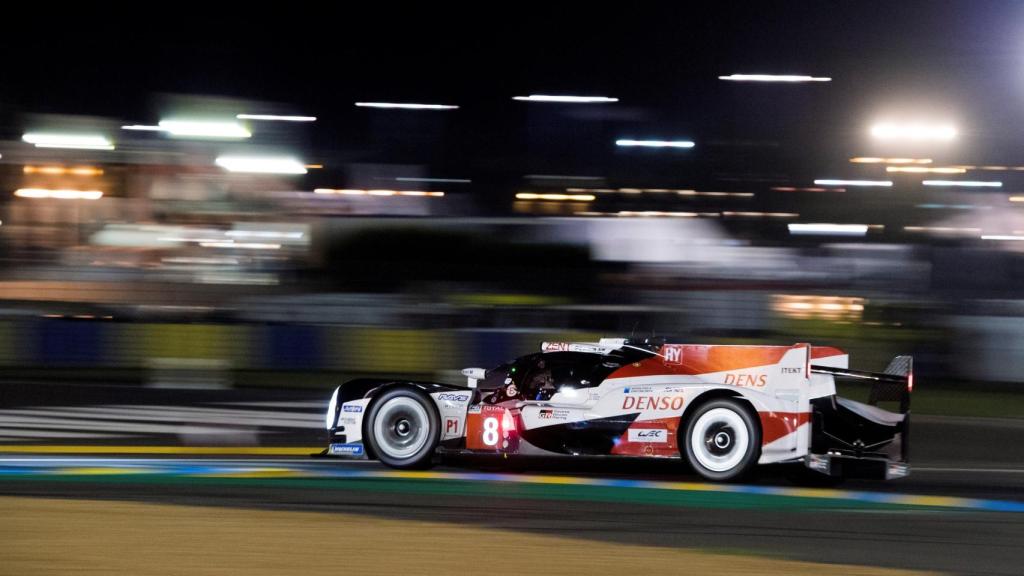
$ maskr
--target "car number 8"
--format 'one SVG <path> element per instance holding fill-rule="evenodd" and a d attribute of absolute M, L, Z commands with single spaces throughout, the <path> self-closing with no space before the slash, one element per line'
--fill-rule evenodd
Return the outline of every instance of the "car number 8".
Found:
<path fill-rule="evenodd" d="M 484 443 L 489 446 L 493 446 L 497 445 L 499 438 L 498 430 L 499 428 L 499 424 L 497 418 L 493 417 L 487 417 L 483 423 L 483 432 L 482 439 Z"/>

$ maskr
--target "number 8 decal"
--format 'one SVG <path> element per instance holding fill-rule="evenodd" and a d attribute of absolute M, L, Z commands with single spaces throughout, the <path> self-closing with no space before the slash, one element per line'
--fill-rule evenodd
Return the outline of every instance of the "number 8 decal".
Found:
<path fill-rule="evenodd" d="M 483 432 L 482 439 L 484 443 L 489 446 L 496 446 L 499 440 L 499 436 L 498 432 L 499 426 L 498 419 L 494 417 L 487 417 L 483 423 Z"/>

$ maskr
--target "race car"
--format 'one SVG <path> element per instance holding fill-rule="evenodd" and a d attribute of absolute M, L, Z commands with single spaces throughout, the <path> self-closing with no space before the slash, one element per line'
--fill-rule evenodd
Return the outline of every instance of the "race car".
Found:
<path fill-rule="evenodd" d="M 909 398 L 913 387 L 912 356 L 897 356 L 882 374 L 847 369 L 848 355 L 836 348 L 797 344 L 790 346 L 747 346 L 676 344 L 653 339 L 602 339 L 597 343 L 543 342 L 540 351 L 491 369 L 465 368 L 466 385 L 381 379 L 357 379 L 335 388 L 324 418 L 329 440 L 325 455 L 377 459 L 395 469 L 427 469 L 445 455 L 649 457 L 683 459 L 702 477 L 718 482 L 740 479 L 758 465 L 799 462 L 799 469 L 816 478 L 870 477 L 890 479 L 908 475 Z M 872 383 L 868 404 L 836 396 L 836 378 L 854 378 Z M 896 412 L 879 408 L 879 402 L 894 402 Z"/>

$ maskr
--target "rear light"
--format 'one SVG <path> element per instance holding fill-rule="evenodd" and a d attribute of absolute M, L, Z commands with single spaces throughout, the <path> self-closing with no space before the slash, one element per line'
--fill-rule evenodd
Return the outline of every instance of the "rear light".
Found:
<path fill-rule="evenodd" d="M 914 377 L 913 372 L 908 373 L 907 382 L 907 392 L 910 393 L 913 391 Z"/>

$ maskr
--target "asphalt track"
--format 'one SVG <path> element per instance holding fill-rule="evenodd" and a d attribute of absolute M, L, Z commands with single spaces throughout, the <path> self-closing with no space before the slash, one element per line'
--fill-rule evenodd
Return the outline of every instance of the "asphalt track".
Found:
<path fill-rule="evenodd" d="M 53 453 L 33 456 L 31 445 L 0 455 L 0 495 L 138 501 L 254 509 L 333 512 L 400 520 L 441 522 L 480 527 L 480 546 L 491 546 L 488 529 L 496 528 L 529 534 L 572 537 L 589 541 L 754 554 L 811 561 L 976 574 L 1022 574 L 1024 563 L 1024 421 L 914 416 L 913 476 L 893 482 L 848 482 L 838 491 L 797 488 L 787 482 L 784 469 L 768 469 L 753 483 L 745 485 L 707 485 L 676 463 L 640 461 L 505 462 L 492 460 L 449 461 L 427 474 L 395 473 L 373 462 L 273 455 L 319 445 L 318 433 L 308 429 L 285 430 L 269 444 L 291 448 L 263 447 L 264 453 L 245 454 L 247 448 L 222 446 L 207 454 L 194 447 L 161 445 L 169 454 L 122 456 L 115 445 L 100 449 L 113 454 Z"/>

